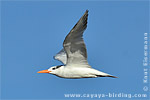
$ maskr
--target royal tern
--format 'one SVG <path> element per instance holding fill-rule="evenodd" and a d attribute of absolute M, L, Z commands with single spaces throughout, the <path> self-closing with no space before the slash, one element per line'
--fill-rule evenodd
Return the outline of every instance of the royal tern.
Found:
<path fill-rule="evenodd" d="M 88 10 L 86 10 L 86 11 L 82 17 L 79 20 L 66 37 L 63 43 L 63 49 L 58 53 L 54 57 L 54 59 L 61 61 L 63 64 L 64 65 L 55 66 L 48 68 L 50 69 L 40 71 L 37 73 L 48 73 L 53 74 L 60 77 L 65 78 L 74 78 L 72 79 L 81 78 L 88 78 L 105 77 L 109 77 L 118 78 L 115 76 L 113 76 L 109 74 L 102 72 L 92 68 L 91 67 L 88 63 L 87 58 L 87 53 L 85 44 L 83 38 L 83 34 L 87 26 L 88 12 Z"/>

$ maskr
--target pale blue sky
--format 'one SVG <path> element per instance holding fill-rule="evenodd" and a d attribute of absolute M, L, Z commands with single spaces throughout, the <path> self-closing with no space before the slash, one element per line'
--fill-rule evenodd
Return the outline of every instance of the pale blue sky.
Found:
<path fill-rule="evenodd" d="M 73 2 L 65 1 L 37 1 L 39 2 L 31 1 L 22 2 L 12 1 L 14 2 L 7 1 L 1 3 L 1 16 L 2 20 L 1 25 L 2 30 L 1 39 L 2 44 L 1 46 L 2 56 L 1 54 L 2 62 L 1 70 L 2 74 L 1 81 L 2 93 L 1 97 L 4 99 L 64 99 L 64 93 L 106 93 L 113 92 L 117 93 L 121 92 L 128 93 L 148 93 L 143 91 L 143 67 L 142 63 L 143 57 L 143 34 L 149 31 L 149 1 L 142 1 L 134 2 L 130 1 L 128 2 L 118 1 L 76 1 L 78 2 L 72 1 Z M 47 69 L 52 66 L 62 64 L 59 62 L 54 60 L 53 57 L 61 48 L 62 50 L 62 44 L 65 37 L 72 28 L 83 14 L 87 8 L 89 10 L 88 27 L 84 34 L 84 39 L 87 47 L 88 57 L 89 64 L 94 68 L 119 77 L 118 79 L 110 78 L 66 79 L 60 78 L 53 75 L 47 74 L 38 74 L 37 71 Z"/>

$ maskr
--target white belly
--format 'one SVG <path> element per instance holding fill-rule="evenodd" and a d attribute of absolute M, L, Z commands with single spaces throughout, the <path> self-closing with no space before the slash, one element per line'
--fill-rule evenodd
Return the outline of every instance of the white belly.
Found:
<path fill-rule="evenodd" d="M 74 67 L 76 68 L 64 68 L 62 72 L 58 74 L 59 77 L 68 78 L 93 78 L 98 76 L 96 75 L 108 75 L 108 74 L 101 72 L 92 68 L 82 68 L 76 67 L 78 68 Z"/>

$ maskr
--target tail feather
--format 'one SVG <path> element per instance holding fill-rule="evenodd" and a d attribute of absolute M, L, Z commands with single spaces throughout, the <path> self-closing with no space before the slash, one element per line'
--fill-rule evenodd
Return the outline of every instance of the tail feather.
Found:
<path fill-rule="evenodd" d="M 98 77 L 107 77 L 118 78 L 118 77 L 110 75 L 95 75 Z"/>

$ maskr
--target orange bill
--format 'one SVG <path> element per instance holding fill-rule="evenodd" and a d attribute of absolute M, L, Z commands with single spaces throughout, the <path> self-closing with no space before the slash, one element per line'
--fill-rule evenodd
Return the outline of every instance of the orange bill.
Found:
<path fill-rule="evenodd" d="M 36 73 L 50 73 L 52 71 L 45 70 L 41 70 L 43 71 L 39 71 Z"/>

